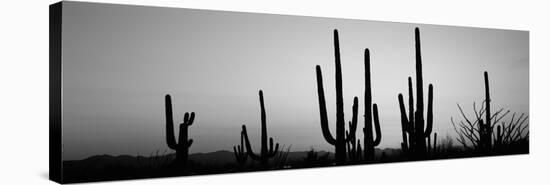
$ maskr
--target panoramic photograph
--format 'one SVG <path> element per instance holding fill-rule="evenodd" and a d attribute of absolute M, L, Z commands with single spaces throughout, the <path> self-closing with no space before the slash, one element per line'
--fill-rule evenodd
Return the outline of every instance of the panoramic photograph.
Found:
<path fill-rule="evenodd" d="M 529 32 L 525 31 L 298 16 L 171 8 L 72 2 L 63 2 L 61 33 L 61 80 L 62 108 L 61 115 L 62 174 L 63 182 L 80 182 L 197 175 L 355 165 L 524 154 L 529 154 Z"/>

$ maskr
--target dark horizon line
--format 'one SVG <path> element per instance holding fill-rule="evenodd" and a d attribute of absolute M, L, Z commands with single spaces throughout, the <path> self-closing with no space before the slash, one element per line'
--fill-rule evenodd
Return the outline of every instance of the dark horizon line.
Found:
<path fill-rule="evenodd" d="M 79 159 L 65 160 L 63 160 L 63 162 L 72 161 L 77 161 L 89 159 L 89 158 L 97 156 L 103 156 L 120 157 L 124 156 L 137 157 L 143 157 L 147 158 L 156 156 L 157 152 L 151 152 L 151 154 L 156 154 L 154 155 L 146 156 L 138 154 L 137 155 L 125 154 L 113 155 L 115 154 L 108 154 L 104 153 L 104 154 L 91 155 L 87 157 Z M 233 151 L 222 149 L 223 150 L 219 150 L 208 152 L 201 152 L 191 153 L 188 155 L 205 154 L 206 154 L 218 152 L 225 152 L 234 153 Z M 160 153 L 160 149 L 159 151 L 158 156 L 163 156 L 168 155 L 175 154 L 175 152 L 176 151 L 167 149 L 163 151 L 174 151 L 170 153 L 166 152 L 167 153 Z M 374 148 L 380 150 L 385 150 L 389 149 L 394 150 L 402 150 L 399 148 L 394 148 L 387 147 L 383 148 Z M 330 151 L 324 150 L 316 150 L 313 148 L 315 152 L 324 152 L 333 154 L 335 153 Z M 288 152 L 307 152 L 311 151 L 311 149 L 309 150 L 303 150 L 301 151 L 297 150 Z M 458 148 L 464 148 L 461 146 L 456 145 L 458 146 L 452 146 Z"/>

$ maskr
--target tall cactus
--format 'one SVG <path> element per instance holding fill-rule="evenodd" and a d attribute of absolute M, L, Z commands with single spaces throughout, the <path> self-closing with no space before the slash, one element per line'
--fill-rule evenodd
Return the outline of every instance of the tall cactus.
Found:
<path fill-rule="evenodd" d="M 407 116 L 403 100 L 403 96 L 400 92 L 398 99 L 400 107 L 403 135 L 403 139 L 402 148 L 408 155 L 414 159 L 425 159 L 427 156 L 426 138 L 429 137 L 432 131 L 433 121 L 433 88 L 432 84 L 429 84 L 428 93 L 428 102 L 426 126 L 424 123 L 424 110 L 422 68 L 421 48 L 420 41 L 419 29 L 415 27 L 415 42 L 416 64 L 416 95 L 417 99 L 415 111 L 413 107 L 412 84 L 410 76 L 409 79 L 409 116 Z M 407 143 L 406 137 L 407 133 L 410 136 Z"/>
<path fill-rule="evenodd" d="M 183 121 L 179 126 L 179 135 L 178 142 L 176 142 L 175 138 L 173 122 L 172 103 L 170 95 L 166 95 L 165 98 L 166 123 L 166 139 L 168 147 L 176 151 L 176 164 L 181 165 L 186 165 L 188 158 L 189 147 L 193 144 L 193 139 L 188 139 L 188 127 L 192 125 L 196 114 L 192 111 L 190 115 L 188 112 L 185 113 Z"/>
<path fill-rule="evenodd" d="M 364 122 L 366 126 L 363 128 L 364 136 L 364 158 L 366 162 L 372 162 L 374 159 L 375 147 L 379 145 L 381 140 L 381 133 L 379 120 L 378 113 L 378 109 L 377 104 L 372 104 L 371 80 L 370 63 L 370 54 L 369 49 L 365 49 L 365 57 L 364 61 L 365 69 L 365 113 L 364 112 L 365 118 Z M 374 137 L 372 120 L 374 115 L 374 124 L 376 135 L 376 137 Z"/>
<path fill-rule="evenodd" d="M 351 127 L 349 129 L 350 136 L 346 137 L 344 113 L 342 82 L 342 77 L 340 57 L 338 32 L 335 28 L 334 33 L 334 48 L 335 60 L 336 106 L 336 137 L 332 137 L 328 124 L 328 118 L 325 99 L 321 69 L 319 65 L 316 66 L 316 73 L 317 81 L 320 116 L 321 127 L 323 136 L 328 143 L 335 146 L 335 162 L 338 164 L 343 164 L 346 160 L 346 143 L 355 138 L 355 134 L 357 126 L 357 104 L 358 100 L 355 96 L 352 108 L 353 106 L 353 115 Z"/>
<path fill-rule="evenodd" d="M 244 140 L 244 134 L 242 130 L 241 132 L 240 145 L 234 146 L 233 148 L 236 160 L 240 167 L 242 168 L 244 167 L 246 163 L 248 158 L 245 148 Z"/>
<path fill-rule="evenodd" d="M 490 105 L 491 99 L 490 100 L 489 82 L 488 75 L 487 71 L 484 72 L 485 92 L 485 116 L 486 116 L 485 120 L 479 120 L 479 129 L 478 127 L 480 139 L 479 137 L 480 144 L 479 142 L 479 149 L 480 147 L 482 153 L 486 153 L 490 152 L 492 148 L 492 144 L 493 126 L 491 120 L 491 109 Z"/>
<path fill-rule="evenodd" d="M 256 155 L 253 151 L 251 147 L 250 141 L 249 141 L 247 132 L 246 127 L 243 123 L 242 128 L 242 134 L 243 134 L 248 155 L 254 160 L 259 161 L 261 165 L 264 169 L 267 169 L 269 164 L 268 163 L 269 158 L 274 158 L 277 153 L 279 149 L 279 144 L 277 143 L 274 148 L 273 138 L 269 137 L 269 149 L 267 141 L 268 136 L 267 133 L 266 118 L 266 114 L 264 104 L 263 93 L 261 89 L 259 92 L 259 96 L 261 112 L 261 150 L 259 155 Z"/>

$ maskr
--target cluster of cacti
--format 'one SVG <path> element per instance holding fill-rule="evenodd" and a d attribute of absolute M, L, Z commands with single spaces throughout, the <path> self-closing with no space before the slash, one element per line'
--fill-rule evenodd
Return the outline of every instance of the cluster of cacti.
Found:
<path fill-rule="evenodd" d="M 320 114 L 320 120 L 323 136 L 328 143 L 335 146 L 335 162 L 338 164 L 343 164 L 346 160 L 346 143 L 355 138 L 355 134 L 357 126 L 357 104 L 358 100 L 356 96 L 354 99 L 353 106 L 353 119 L 348 132 L 349 136 L 346 137 L 345 132 L 346 134 L 345 126 L 344 111 L 342 75 L 340 58 L 339 45 L 338 31 L 334 29 L 334 45 L 335 59 L 336 103 L 336 137 L 333 137 L 329 129 L 328 122 L 328 118 L 325 99 L 322 76 L 322 72 L 320 67 L 318 64 L 316 67 L 318 94 Z"/>
<path fill-rule="evenodd" d="M 176 164 L 181 165 L 186 165 L 188 158 L 189 147 L 193 144 L 193 139 L 188 139 L 188 128 L 194 123 L 195 114 L 193 111 L 190 115 L 188 112 L 185 113 L 183 121 L 179 126 L 179 137 L 177 143 L 175 138 L 173 122 L 172 103 L 170 95 L 166 95 L 165 98 L 166 127 L 166 139 L 168 147 L 176 151 Z"/>
<path fill-rule="evenodd" d="M 242 168 L 244 167 L 246 163 L 248 158 L 248 154 L 246 153 L 244 141 L 244 133 L 242 130 L 241 133 L 240 145 L 234 146 L 233 148 L 236 160 L 240 167 Z"/>
<path fill-rule="evenodd" d="M 413 102 L 414 102 L 412 90 L 412 82 L 411 77 L 408 78 L 409 92 L 409 113 L 408 117 L 403 100 L 403 95 L 400 93 L 398 97 L 401 115 L 403 141 L 401 145 L 404 152 L 412 159 L 425 159 L 427 156 L 426 138 L 429 137 L 432 131 L 433 119 L 433 88 L 432 84 L 429 84 L 428 95 L 427 120 L 424 120 L 424 106 L 423 89 L 422 68 L 421 47 L 420 42 L 419 29 L 415 27 L 415 42 L 416 64 L 416 110 L 414 109 Z"/>
<path fill-rule="evenodd" d="M 334 161 L 338 165 L 348 162 L 375 162 L 375 147 L 379 145 L 382 137 L 377 103 L 373 103 L 371 76 L 370 50 L 365 48 L 364 55 L 365 79 L 363 145 L 356 135 L 358 116 L 358 97 L 353 97 L 352 112 L 352 117 L 347 130 L 344 112 L 343 84 L 338 31 L 334 29 L 335 82 L 336 108 L 335 135 L 332 134 L 329 125 L 321 67 L 316 65 L 316 76 L 321 128 L 324 139 L 331 145 L 335 146 L 334 155 Z M 433 121 L 433 84 L 428 85 L 427 107 L 424 111 L 424 93 L 420 36 L 419 29 L 415 27 L 415 83 L 416 93 L 414 94 L 412 77 L 408 76 L 408 107 L 405 106 L 403 94 L 398 94 L 402 133 L 402 140 L 401 147 L 404 154 L 411 160 L 420 160 L 438 157 L 440 149 L 437 144 L 437 132 L 432 135 Z M 460 110 L 468 125 L 462 123 L 459 130 L 453 121 L 453 125 L 459 136 L 459 142 L 469 149 L 467 144 L 467 138 L 475 149 L 482 154 L 489 154 L 494 149 L 500 150 L 511 143 L 525 138 L 524 130 L 528 128 L 524 124 L 528 116 L 521 115 L 518 120 L 514 120 L 515 114 L 509 124 L 497 124 L 508 112 L 500 115 L 502 109 L 491 115 L 491 101 L 490 97 L 488 73 L 484 71 L 485 92 L 484 107 L 478 112 L 474 104 L 476 119 L 472 121 L 468 120 L 459 105 Z M 259 95 L 261 118 L 261 148 L 259 154 L 253 152 L 247 132 L 246 125 L 242 125 L 240 145 L 233 146 L 235 158 L 241 169 L 247 164 L 248 157 L 259 162 L 262 168 L 269 169 L 270 158 L 275 167 L 283 167 L 288 158 L 290 147 L 285 151 L 279 151 L 279 144 L 274 142 L 272 137 L 268 141 L 266 110 L 265 111 L 263 92 L 259 89 Z M 169 148 L 176 151 L 176 163 L 182 165 L 187 163 L 189 148 L 194 141 L 188 138 L 188 128 L 193 124 L 195 112 L 185 113 L 183 121 L 180 125 L 179 140 L 175 140 L 172 110 L 172 103 L 170 95 L 166 95 L 165 99 L 166 113 L 166 140 Z M 317 160 L 317 154 L 312 150 L 305 159 L 306 163 L 314 164 Z M 385 152 L 378 159 L 382 161 L 387 161 L 387 156 Z M 496 134 L 492 131 L 496 127 Z M 484 113 L 485 119 L 481 118 Z"/>
<path fill-rule="evenodd" d="M 370 68 L 370 54 L 369 49 L 365 49 L 365 57 L 364 61 L 365 69 L 365 101 L 364 99 L 365 107 L 365 112 L 364 114 L 365 118 L 364 122 L 366 126 L 363 128 L 364 138 L 364 158 L 366 162 L 372 162 L 374 159 L 375 147 L 379 145 L 381 141 L 381 132 L 379 119 L 378 114 L 378 109 L 377 104 L 372 104 L 371 80 L 370 73 L 371 75 Z M 374 137 L 373 130 L 373 126 L 372 121 L 374 121 L 374 125 L 376 134 L 376 137 Z M 372 110 L 370 109 L 372 105 Z M 374 116 L 374 120 L 372 119 Z"/>
<path fill-rule="evenodd" d="M 269 138 L 269 149 L 267 141 L 268 136 L 267 133 L 266 118 L 266 114 L 264 104 L 263 93 L 260 89 L 259 96 L 261 112 L 261 147 L 260 154 L 255 154 L 252 149 L 248 136 L 245 124 L 242 125 L 242 133 L 245 140 L 245 145 L 247 150 L 247 154 L 254 160 L 259 161 L 261 165 L 264 169 L 268 168 L 269 162 L 268 164 L 269 159 L 275 157 L 279 149 L 279 145 L 278 143 L 274 145 L 273 138 Z"/>

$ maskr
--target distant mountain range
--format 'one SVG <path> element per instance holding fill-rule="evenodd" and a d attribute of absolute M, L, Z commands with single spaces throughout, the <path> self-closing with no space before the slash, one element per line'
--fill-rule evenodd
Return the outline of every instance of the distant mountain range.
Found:
<path fill-rule="evenodd" d="M 69 165 L 77 163 L 81 166 L 85 166 L 88 168 L 93 168 L 95 167 L 116 165 L 119 166 L 134 166 L 142 164 L 147 161 L 153 160 L 158 161 L 168 160 L 172 158 L 174 154 L 173 153 L 165 155 L 140 156 L 121 155 L 117 156 L 105 155 L 98 155 L 89 157 L 85 159 L 64 161 L 65 165 Z M 235 164 L 235 157 L 232 151 L 223 150 L 207 153 L 195 153 L 189 155 L 189 160 L 198 163 L 208 165 L 215 165 L 217 166 L 231 164 Z M 309 151 L 294 151 L 289 153 L 287 161 L 300 161 L 305 159 Z M 401 153 L 400 149 L 385 148 L 387 149 L 375 149 L 375 156 L 381 157 L 383 153 L 388 156 L 393 156 Z M 329 155 L 329 159 L 333 157 L 333 153 L 325 151 L 315 151 L 318 156 Z"/>

